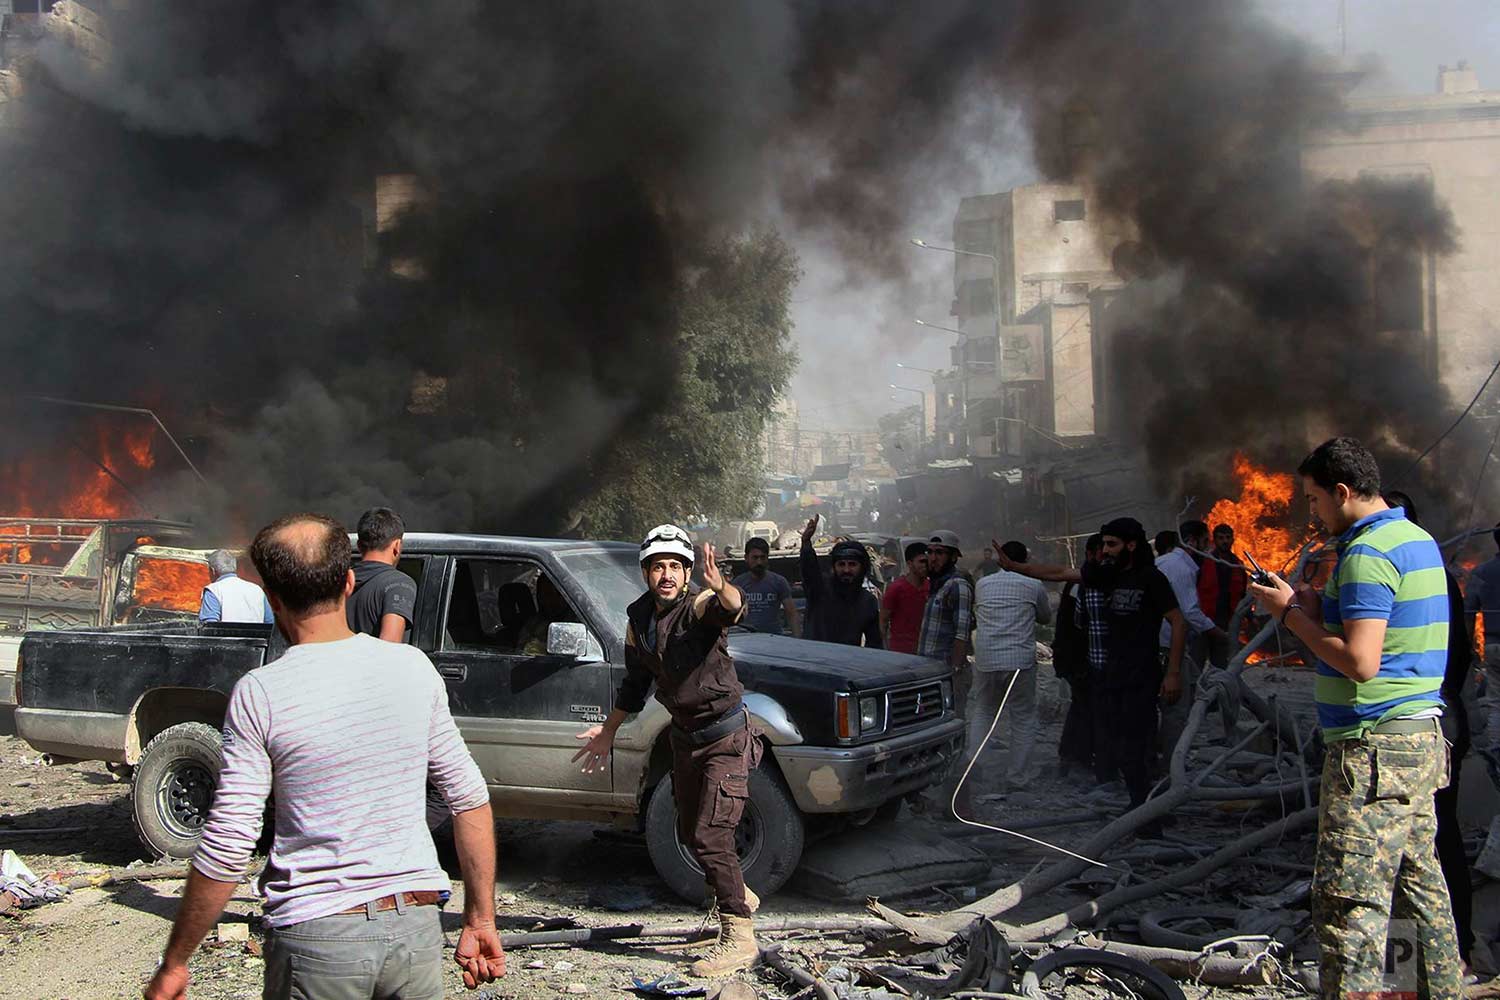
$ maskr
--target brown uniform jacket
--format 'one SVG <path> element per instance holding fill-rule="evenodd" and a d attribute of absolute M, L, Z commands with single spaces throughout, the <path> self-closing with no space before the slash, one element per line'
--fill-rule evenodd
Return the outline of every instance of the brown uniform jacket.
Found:
<path fill-rule="evenodd" d="M 649 687 L 655 680 L 657 699 L 668 709 L 677 727 L 690 731 L 715 722 L 742 703 L 743 690 L 727 647 L 726 631 L 739 617 L 726 611 L 712 592 L 698 590 L 657 618 L 654 597 L 649 591 L 629 606 L 625 651 L 626 673 L 616 693 L 615 707 L 633 713 L 644 707 Z M 701 617 L 693 612 L 694 605 L 701 608 Z"/>

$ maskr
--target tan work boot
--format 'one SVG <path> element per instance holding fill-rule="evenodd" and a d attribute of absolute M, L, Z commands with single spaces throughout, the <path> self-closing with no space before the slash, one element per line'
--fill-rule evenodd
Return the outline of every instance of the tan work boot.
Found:
<path fill-rule="evenodd" d="M 747 883 L 744 888 L 747 906 L 752 914 L 756 913 L 760 907 L 761 901 Z M 711 915 L 717 906 L 717 899 L 715 890 L 712 885 L 706 883 L 707 889 L 707 901 Z"/>
<path fill-rule="evenodd" d="M 703 956 L 691 965 L 689 972 L 692 976 L 703 978 L 714 978 L 723 977 L 754 966 L 759 958 L 759 949 L 754 936 L 752 919 L 725 913 L 721 915 L 721 932 L 718 942 L 704 952 Z"/>

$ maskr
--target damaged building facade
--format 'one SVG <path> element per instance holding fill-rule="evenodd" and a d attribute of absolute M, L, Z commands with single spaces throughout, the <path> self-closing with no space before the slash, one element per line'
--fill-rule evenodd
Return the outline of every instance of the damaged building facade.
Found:
<path fill-rule="evenodd" d="M 1059 535 L 1084 531 L 1117 513 L 1130 512 L 1174 521 L 1179 503 L 1158 496 L 1149 476 L 1115 447 L 1122 429 L 1111 425 L 1130 409 L 1110 377 L 1122 298 L 1133 289 L 1132 233 L 1096 209 L 1089 192 L 1077 184 L 1035 184 L 961 200 L 953 222 L 954 271 L 951 315 L 958 334 L 951 348 L 951 367 L 934 376 L 929 396 L 934 401 L 933 465 L 912 480 L 939 479 L 969 496 L 961 506 L 993 518 L 997 507 L 1010 530 Z M 1460 407 L 1474 396 L 1492 367 L 1500 313 L 1500 290 L 1490 278 L 1500 266 L 1500 91 L 1485 90 L 1472 67 L 1441 67 L 1431 94 L 1348 98 L 1342 122 L 1304 136 L 1299 163 L 1309 186 L 1328 179 L 1417 179 L 1450 209 L 1460 236 L 1454 252 L 1376 256 L 1369 273 L 1373 309 L 1371 333 L 1420 338 L 1429 370 Z M 1492 384 L 1475 411 L 1483 417 L 1500 415 L 1500 389 Z M 893 487 L 908 502 L 929 491 L 916 481 Z M 1346 74 L 1345 86 L 1358 84 L 1359 74 Z"/>

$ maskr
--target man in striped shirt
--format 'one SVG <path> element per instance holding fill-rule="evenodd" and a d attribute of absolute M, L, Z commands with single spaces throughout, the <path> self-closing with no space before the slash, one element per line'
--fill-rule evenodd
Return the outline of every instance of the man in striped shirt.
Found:
<path fill-rule="evenodd" d="M 463 923 L 455 956 L 470 989 L 504 974 L 504 957 L 494 920 L 495 840 L 487 786 L 450 716 L 445 686 L 424 654 L 415 648 L 351 632 L 344 607 L 354 583 L 346 531 L 334 520 L 310 514 L 283 518 L 259 532 L 251 554 L 289 648 L 281 658 L 241 677 L 230 697 L 223 730 L 223 764 L 213 804 L 160 968 L 144 993 L 147 1000 L 180 1000 L 186 996 L 189 958 L 231 898 L 250 860 L 270 793 L 275 787 L 274 840 L 260 883 L 267 925 L 264 998 L 320 997 L 440 1000 L 445 994 L 442 963 L 444 938 L 438 910 L 451 887 L 424 821 L 426 782 L 441 790 L 454 814 L 454 837 L 465 886 Z"/>
<path fill-rule="evenodd" d="M 1327 751 L 1321 783 L 1318 845 L 1312 895 L 1313 920 L 1320 944 L 1320 986 L 1323 996 L 1375 995 L 1381 989 L 1394 890 L 1397 914 L 1413 922 L 1417 939 L 1418 997 L 1454 997 L 1462 995 L 1462 974 L 1448 892 L 1435 853 L 1434 792 L 1448 782 L 1448 754 L 1439 723 L 1449 632 L 1449 605 L 1442 557 L 1432 537 L 1382 500 L 1378 466 L 1370 452 L 1352 438 L 1340 437 L 1321 444 L 1298 468 L 1306 496 L 1324 527 L 1337 535 L 1338 560 L 1324 593 L 1293 588 L 1274 576 L 1270 586 L 1250 585 L 1261 606 L 1299 637 L 1318 659 L 1315 695 Z"/>

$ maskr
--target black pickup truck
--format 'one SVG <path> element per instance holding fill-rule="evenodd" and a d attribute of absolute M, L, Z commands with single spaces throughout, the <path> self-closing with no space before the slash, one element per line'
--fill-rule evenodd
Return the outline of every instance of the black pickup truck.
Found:
<path fill-rule="evenodd" d="M 500 816 L 607 821 L 643 830 L 654 866 L 683 898 L 701 900 L 704 876 L 676 835 L 665 711 L 654 699 L 617 734 L 611 769 L 586 775 L 572 761 L 579 731 L 607 716 L 622 672 L 626 605 L 643 591 L 637 545 L 447 534 L 407 534 L 400 567 L 418 583 L 417 607 L 408 640 L 428 654 L 448 686 L 452 712 L 489 785 Z M 932 659 L 733 630 L 729 644 L 747 691 L 746 704 L 769 744 L 738 834 L 747 879 L 758 892 L 771 893 L 789 877 L 801 857 L 807 824 L 858 820 L 899 810 L 902 799 L 942 780 L 958 751 L 963 727 L 953 710 L 951 668 Z M 156 856 L 190 857 L 212 798 L 220 761 L 218 733 L 230 690 L 241 675 L 279 656 L 283 643 L 270 627 L 176 622 L 26 633 L 19 652 L 17 733 L 56 764 L 99 759 L 131 774 L 134 824 L 145 847 Z"/>

